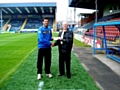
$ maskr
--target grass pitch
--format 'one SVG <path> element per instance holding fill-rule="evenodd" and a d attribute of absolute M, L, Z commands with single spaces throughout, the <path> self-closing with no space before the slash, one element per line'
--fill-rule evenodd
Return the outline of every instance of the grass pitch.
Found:
<path fill-rule="evenodd" d="M 77 47 L 90 47 L 90 45 L 85 44 L 82 42 L 74 38 L 74 46 Z"/>
<path fill-rule="evenodd" d="M 1 87 L 2 83 L 6 81 L 12 74 L 12 73 L 16 71 L 17 69 L 21 64 L 22 63 L 26 60 L 25 59 L 30 53 L 37 45 L 37 34 L 0 34 L 0 85 Z"/>
<path fill-rule="evenodd" d="M 26 42 L 24 45 L 22 43 L 20 44 L 12 43 L 10 44 L 14 46 L 14 45 L 24 47 L 24 51 L 25 50 L 27 49 L 27 53 L 22 59 L 24 61 L 19 68 L 15 68 L 15 65 L 14 67 L 16 72 L 15 71 L 12 75 L 11 73 L 11 78 L 9 75 L 8 81 L 2 85 L 2 89 L 1 87 L 0 90 L 40 90 L 39 86 L 38 86 L 41 81 L 45 82 L 42 88 L 44 90 L 48 89 L 51 90 L 64 90 L 62 89 L 67 90 L 65 89 L 70 90 L 68 89 L 74 90 L 78 89 L 79 90 L 99 90 L 96 86 L 93 80 L 92 79 L 85 70 L 82 66 L 80 62 L 76 56 L 75 56 L 73 52 L 72 51 L 71 60 L 71 70 L 72 76 L 71 74 L 71 79 L 67 79 L 66 76 L 60 77 L 57 76 L 58 72 L 58 49 L 57 47 L 53 47 L 52 50 L 52 60 L 51 73 L 53 74 L 53 78 L 49 79 L 49 78 L 45 76 L 44 71 L 44 67 L 43 70 L 43 76 L 42 80 L 37 80 L 36 68 L 37 56 L 37 49 L 34 50 L 36 46 L 37 39 L 36 34 L 14 34 L 13 38 L 15 37 L 19 37 L 24 38 L 21 40 L 20 38 L 16 38 L 15 41 L 19 41 L 17 42 L 24 40 L 22 41 Z M 3 72 L 5 68 L 6 71 L 6 67 L 9 67 L 9 63 L 13 64 L 14 65 L 14 62 L 11 62 L 12 57 L 13 56 L 9 55 L 10 60 L 5 61 L 3 67 Z M 26 41 L 28 41 L 30 42 L 35 44 L 30 44 L 28 45 Z M 20 63 L 19 60 L 21 60 L 21 58 L 19 58 L 17 65 L 18 64 Z M 20 51 L 19 52 L 23 53 L 23 49 Z M 10 72 L 10 71 L 12 68 L 7 71 Z M 18 49 L 14 49 L 13 52 L 16 50 Z M 25 47 L 26 43 L 27 45 L 25 49 Z M 31 46 L 31 50 L 30 48 L 28 52 L 28 50 Z M 30 41 L 29 40 L 31 37 L 31 40 Z M 5 51 L 3 49 L 4 53 L 5 53 Z M 4 37 L 7 37 L 7 33 L 6 36 Z M 35 39 L 32 39 L 33 37 Z M 32 50 L 34 51 L 32 52 L 31 52 Z M 13 35 L 12 33 L 11 36 Z M 13 40 L 12 38 L 11 40 Z M 8 46 L 7 44 L 6 46 Z M 28 54 L 29 52 L 29 56 Z M 1 71 L 0 73 L 1 75 Z M 9 34 L 8 35 L 9 37 Z M 26 57 L 28 58 L 25 58 Z M 24 58 L 26 59 L 23 59 Z"/>

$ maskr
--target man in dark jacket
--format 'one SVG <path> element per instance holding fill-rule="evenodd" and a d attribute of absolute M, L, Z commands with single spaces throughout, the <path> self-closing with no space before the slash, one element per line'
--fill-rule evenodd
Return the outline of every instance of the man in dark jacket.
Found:
<path fill-rule="evenodd" d="M 58 40 L 55 40 L 57 41 L 53 44 L 51 45 L 53 46 L 57 46 L 58 44 L 59 52 L 59 75 L 57 76 L 63 76 L 65 73 L 64 66 L 65 68 L 64 63 L 66 66 L 66 70 L 67 78 L 71 78 L 70 68 L 71 56 L 71 51 L 73 43 L 73 32 L 68 30 L 68 23 L 67 22 L 63 22 L 63 29 L 60 33 L 59 31 Z"/>

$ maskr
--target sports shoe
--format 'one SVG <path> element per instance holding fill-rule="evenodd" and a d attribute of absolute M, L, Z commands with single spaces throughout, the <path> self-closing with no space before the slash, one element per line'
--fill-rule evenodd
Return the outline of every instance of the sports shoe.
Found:
<path fill-rule="evenodd" d="M 38 75 L 37 79 L 40 80 L 41 78 L 41 74 L 38 74 Z"/>
<path fill-rule="evenodd" d="M 51 78 L 54 76 L 52 74 L 46 74 L 46 76 L 49 76 L 47 77 Z"/>

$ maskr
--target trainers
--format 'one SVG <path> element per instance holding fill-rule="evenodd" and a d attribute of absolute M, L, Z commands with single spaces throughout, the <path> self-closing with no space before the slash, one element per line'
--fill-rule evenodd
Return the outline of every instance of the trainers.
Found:
<path fill-rule="evenodd" d="M 41 78 L 41 74 L 38 74 L 38 75 L 37 79 L 40 80 Z"/>
<path fill-rule="evenodd" d="M 46 74 L 46 76 L 49 76 L 47 77 L 51 78 L 54 76 L 52 74 Z"/>

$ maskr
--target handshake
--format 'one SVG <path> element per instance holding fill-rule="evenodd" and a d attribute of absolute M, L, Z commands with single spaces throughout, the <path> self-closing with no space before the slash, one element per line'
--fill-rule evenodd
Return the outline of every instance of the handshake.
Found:
<path fill-rule="evenodd" d="M 62 38 L 60 37 L 53 37 L 53 40 L 62 40 Z M 54 47 L 55 46 L 53 42 L 51 45 L 51 47 Z"/>
<path fill-rule="evenodd" d="M 60 37 L 53 37 L 53 40 L 62 40 L 62 38 Z"/>
<path fill-rule="evenodd" d="M 54 43 L 53 44 L 52 42 L 51 47 L 54 47 Z"/>

